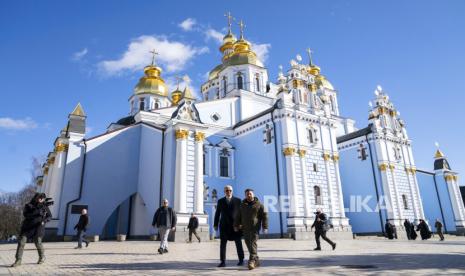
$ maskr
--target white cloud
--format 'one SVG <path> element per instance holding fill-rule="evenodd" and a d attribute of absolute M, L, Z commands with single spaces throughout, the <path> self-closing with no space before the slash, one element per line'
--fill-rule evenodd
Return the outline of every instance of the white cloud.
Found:
<path fill-rule="evenodd" d="M 38 127 L 37 123 L 32 120 L 31 118 L 19 119 L 15 119 L 7 117 L 3 117 L 1 118 L 0 119 L 0 128 L 11 130 L 26 130 L 33 129 Z"/>
<path fill-rule="evenodd" d="M 215 41 L 220 44 L 221 43 L 222 43 L 224 35 L 220 32 L 214 29 L 210 28 L 209 28 L 205 30 L 204 33 L 208 41 L 210 39 L 216 40 Z"/>
<path fill-rule="evenodd" d="M 193 27 L 196 23 L 196 20 L 193 18 L 188 18 L 179 24 L 177 25 L 185 31 L 191 31 Z"/>
<path fill-rule="evenodd" d="M 73 61 L 78 61 L 82 59 L 86 54 L 87 56 L 88 50 L 89 49 L 85 48 L 80 51 L 73 53 L 72 58 Z"/>
<path fill-rule="evenodd" d="M 210 50 L 206 47 L 198 48 L 175 41 L 169 41 L 165 36 L 148 36 L 144 35 L 137 38 L 130 42 L 126 51 L 122 54 L 121 58 L 114 60 L 106 60 L 99 63 L 98 66 L 100 70 L 107 75 L 117 75 L 127 71 L 134 71 L 139 70 L 150 63 L 152 56 L 150 52 L 154 49 L 160 54 L 156 56 L 156 63 L 160 65 L 169 72 L 176 72 L 184 69 L 188 62 L 198 55 L 205 53 Z"/>
<path fill-rule="evenodd" d="M 264 63 L 266 63 L 266 62 L 268 58 L 269 49 L 271 48 L 271 44 L 267 43 L 261 44 L 256 44 L 252 42 L 251 41 L 251 46 L 253 51 L 257 54 L 258 59 Z"/>

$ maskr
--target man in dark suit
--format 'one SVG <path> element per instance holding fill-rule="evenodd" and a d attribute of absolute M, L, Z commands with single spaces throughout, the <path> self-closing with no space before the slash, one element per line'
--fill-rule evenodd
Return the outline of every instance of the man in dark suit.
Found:
<path fill-rule="evenodd" d="M 239 198 L 233 197 L 233 191 L 232 186 L 227 185 L 224 189 L 225 197 L 218 200 L 217 205 L 214 221 L 214 228 L 216 232 L 218 229 L 218 225 L 219 223 L 220 235 L 220 259 L 221 261 L 218 267 L 225 267 L 226 253 L 226 249 L 227 241 L 235 241 L 239 262 L 237 263 L 238 267 L 243 265 L 244 253 L 241 240 L 242 232 L 238 232 L 234 231 L 234 220 L 240 207 L 241 201 Z"/>

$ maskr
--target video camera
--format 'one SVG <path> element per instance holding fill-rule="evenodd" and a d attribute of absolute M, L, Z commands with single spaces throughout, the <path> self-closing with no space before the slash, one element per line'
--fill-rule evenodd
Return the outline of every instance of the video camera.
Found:
<path fill-rule="evenodd" d="M 49 198 L 47 197 L 44 202 L 44 205 L 49 206 L 53 205 L 54 203 L 55 202 L 51 199 L 53 198 Z"/>

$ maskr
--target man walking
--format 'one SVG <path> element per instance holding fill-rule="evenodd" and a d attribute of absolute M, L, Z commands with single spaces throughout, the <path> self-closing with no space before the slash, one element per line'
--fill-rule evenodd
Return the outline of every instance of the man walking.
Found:
<path fill-rule="evenodd" d="M 74 248 L 76 249 L 80 249 L 82 248 L 82 244 L 83 240 L 86 244 L 86 247 L 88 247 L 89 243 L 85 237 L 85 233 L 87 229 L 88 223 L 89 225 L 89 220 L 86 209 L 82 209 L 81 214 L 81 215 L 78 222 L 75 226 L 74 229 L 77 230 L 78 244 L 78 246 Z"/>
<path fill-rule="evenodd" d="M 214 228 L 217 232 L 219 227 L 220 234 L 220 263 L 218 267 L 226 267 L 226 246 L 228 241 L 234 241 L 236 246 L 237 254 L 240 261 L 236 264 L 239 266 L 243 265 L 244 254 L 241 237 L 242 235 L 241 231 L 235 232 L 234 229 L 234 220 L 239 209 L 241 202 L 239 198 L 233 196 L 233 190 L 232 186 L 228 185 L 224 187 L 225 197 L 218 200 L 214 220 Z"/>
<path fill-rule="evenodd" d="M 172 208 L 168 206 L 169 202 L 166 198 L 162 202 L 162 206 L 158 208 L 154 215 L 153 219 L 152 226 L 157 227 L 160 239 L 160 247 L 157 251 L 161 254 L 168 253 L 168 238 L 170 231 L 174 231 L 176 226 L 177 219 L 176 212 Z"/>
<path fill-rule="evenodd" d="M 28 239 L 33 239 L 39 255 L 38 264 L 43 264 L 45 261 L 45 256 L 42 241 L 45 231 L 45 225 L 51 218 L 51 213 L 46 203 L 45 204 L 46 196 L 44 193 L 36 193 L 29 203 L 24 206 L 23 213 L 24 219 L 21 226 L 17 249 L 15 257 L 15 262 L 11 267 L 16 267 L 21 265 L 24 248 Z"/>
<path fill-rule="evenodd" d="M 410 221 L 407 219 L 405 219 L 404 224 L 403 223 L 405 229 L 408 240 L 412 240 L 412 230 Z"/>
<path fill-rule="evenodd" d="M 444 241 L 444 236 L 442 230 L 443 225 L 439 219 L 436 219 L 435 226 L 437 233 L 439 236 L 440 237 L 440 241 Z"/>
<path fill-rule="evenodd" d="M 192 234 L 194 234 L 196 238 L 197 238 L 199 243 L 202 241 L 196 232 L 197 227 L 198 229 L 199 224 L 198 219 L 193 212 L 192 214 L 191 212 L 191 216 L 189 220 L 188 227 L 187 227 L 189 230 L 189 243 L 193 242 L 192 241 Z"/>
<path fill-rule="evenodd" d="M 257 245 L 258 235 L 261 228 L 263 229 L 263 233 L 267 234 L 268 228 L 268 218 L 263 206 L 260 202 L 257 197 L 254 196 L 254 191 L 251 189 L 246 189 L 245 192 L 246 197 L 241 204 L 235 220 L 234 227 L 235 231 L 243 230 L 244 239 L 249 253 L 248 269 L 251 270 L 260 265 L 259 258 L 257 254 Z"/>
<path fill-rule="evenodd" d="M 336 243 L 335 243 L 328 238 L 327 238 L 326 234 L 329 229 L 329 225 L 327 219 L 326 214 L 323 213 L 321 209 L 317 209 L 316 213 L 315 214 L 315 220 L 311 227 L 313 229 L 315 226 L 315 236 L 317 247 L 313 250 L 317 251 L 321 251 L 320 237 L 331 245 L 334 251 L 336 247 Z"/>

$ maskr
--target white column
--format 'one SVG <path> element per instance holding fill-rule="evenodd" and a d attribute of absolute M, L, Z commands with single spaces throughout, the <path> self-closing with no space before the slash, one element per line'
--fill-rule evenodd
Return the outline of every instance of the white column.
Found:
<path fill-rule="evenodd" d="M 402 213 L 403 208 L 403 204 L 401 204 L 400 200 L 400 196 L 397 188 L 397 184 L 395 179 L 395 175 L 394 171 L 395 167 L 393 164 L 391 164 L 389 152 L 390 152 L 388 146 L 386 138 L 384 141 L 386 151 L 386 155 L 388 162 L 388 166 L 390 169 L 393 186 L 394 193 L 397 207 L 398 207 L 398 218 L 394 222 L 395 225 L 401 225 L 403 224 L 399 221 L 403 218 L 403 211 Z M 386 175 L 389 175 L 387 171 L 386 170 Z"/>
<path fill-rule="evenodd" d="M 55 155 L 54 182 L 52 188 L 50 191 L 50 197 L 52 197 L 55 203 L 51 207 L 51 211 L 54 218 L 58 218 L 59 214 L 60 202 L 62 189 L 66 158 L 67 150 L 67 145 L 63 144 L 59 144 L 55 147 L 56 157 Z"/>
<path fill-rule="evenodd" d="M 288 191 L 288 195 L 290 200 L 290 211 L 289 213 L 290 217 L 300 216 L 299 207 L 298 209 L 299 204 L 297 194 L 297 183 L 295 173 L 295 167 L 294 160 L 295 148 L 291 147 L 287 147 L 282 150 L 286 158 L 286 170 Z"/>
<path fill-rule="evenodd" d="M 186 196 L 187 198 L 186 189 L 186 181 L 187 151 L 187 139 L 189 132 L 188 130 L 176 130 L 175 134 L 176 138 L 176 158 L 175 181 L 175 188 L 174 195 L 175 193 L 174 204 L 176 212 L 183 213 L 187 213 L 186 204 Z"/>
<path fill-rule="evenodd" d="M 421 218 L 424 218 L 424 211 L 420 193 L 419 188 L 418 182 L 415 173 L 416 175 L 416 170 L 415 168 L 411 168 L 412 175 L 413 181 L 414 186 L 413 187 L 416 193 L 418 199 L 419 215 Z M 411 166 L 415 166 L 413 156 L 412 150 L 410 146 L 408 147 L 407 147 L 409 162 Z"/>
<path fill-rule="evenodd" d="M 339 155 L 334 153 L 333 158 L 335 169 L 336 179 L 337 193 L 339 198 L 339 202 L 340 216 L 341 218 L 345 218 L 344 204 L 343 201 L 342 186 L 340 176 L 338 161 L 339 163 Z"/>
<path fill-rule="evenodd" d="M 306 151 L 302 149 L 298 150 L 298 152 L 300 158 L 301 167 L 302 179 L 302 183 L 304 206 L 304 214 L 306 219 L 311 217 L 312 216 L 312 212 L 310 203 L 311 199 L 308 190 L 307 170 L 306 163 Z"/>
<path fill-rule="evenodd" d="M 198 214 L 203 214 L 204 210 L 203 205 L 203 143 L 205 136 L 205 134 L 201 132 L 195 132 L 195 154 L 196 158 L 195 167 L 195 185 L 194 190 L 195 190 L 194 194 L 195 198 L 194 205 L 194 212 Z"/>
<path fill-rule="evenodd" d="M 331 217 L 337 217 L 335 210 L 335 203 L 334 205 L 335 200 L 333 191 L 332 187 L 332 183 L 331 179 L 329 162 L 331 158 L 329 154 L 327 153 L 323 153 L 323 157 L 325 166 L 325 170 L 327 183 L 329 197 L 330 209 L 331 213 Z"/>
<path fill-rule="evenodd" d="M 448 191 L 449 191 L 449 195 L 453 209 L 453 211 L 456 223 L 458 222 L 456 221 L 464 221 L 463 204 L 461 200 L 460 193 L 458 190 L 458 188 L 454 180 L 455 178 L 456 180 L 456 176 L 449 174 L 448 175 L 444 175 L 445 179 L 446 182 L 449 188 Z"/>

